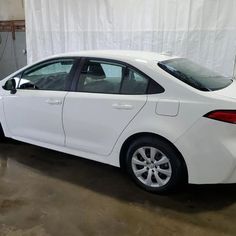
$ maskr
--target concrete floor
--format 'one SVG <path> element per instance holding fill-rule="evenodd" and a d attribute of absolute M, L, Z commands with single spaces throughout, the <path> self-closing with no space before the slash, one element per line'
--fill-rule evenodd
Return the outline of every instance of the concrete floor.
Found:
<path fill-rule="evenodd" d="M 189 235 L 236 235 L 236 185 L 194 186 L 188 186 L 181 192 L 166 196 L 160 196 L 143 191 L 133 184 L 126 175 L 116 168 L 42 148 L 12 141 L 0 144 L 0 236 L 43 236 L 116 235 Z"/>

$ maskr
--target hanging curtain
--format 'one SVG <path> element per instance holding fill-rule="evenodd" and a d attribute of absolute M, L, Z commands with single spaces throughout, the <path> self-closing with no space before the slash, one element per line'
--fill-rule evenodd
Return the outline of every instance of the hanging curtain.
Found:
<path fill-rule="evenodd" d="M 186 57 L 228 76 L 232 76 L 236 47 L 236 0 L 118 0 L 29 0 L 25 0 L 27 38 L 28 64 L 53 54 L 75 51 L 95 49 L 111 49 L 142 50 L 158 52 L 171 52 L 176 55 Z"/>

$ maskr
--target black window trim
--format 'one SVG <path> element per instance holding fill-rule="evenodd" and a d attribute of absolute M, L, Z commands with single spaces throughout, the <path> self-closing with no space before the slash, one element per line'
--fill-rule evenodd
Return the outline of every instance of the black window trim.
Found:
<path fill-rule="evenodd" d="M 17 90 L 32 91 L 46 91 L 50 92 L 51 91 L 66 92 L 71 91 L 71 86 L 75 75 L 80 64 L 81 58 L 82 57 L 78 57 L 72 56 L 74 57 L 58 57 L 47 59 L 43 61 L 41 61 L 29 67 L 22 71 L 18 74 L 15 76 L 19 76 L 19 82 L 17 86 Z M 18 87 L 21 79 L 22 79 L 25 72 L 28 71 L 29 71 L 35 67 L 35 70 L 37 70 L 44 67 L 45 65 L 49 65 L 54 63 L 55 62 L 65 60 L 69 60 L 67 59 L 71 60 L 70 59 L 74 60 L 74 63 L 69 74 L 68 75 L 65 87 L 63 91 L 59 90 L 46 90 L 42 89 L 38 90 L 34 89 L 21 89 Z"/>
<path fill-rule="evenodd" d="M 81 57 L 80 63 L 75 74 L 74 73 L 74 78 L 71 85 L 71 90 L 69 91 L 75 92 L 88 93 L 107 94 L 127 95 L 139 95 L 158 94 L 163 93 L 165 90 L 162 86 L 149 76 L 134 66 L 128 63 L 114 59 L 111 59 L 99 57 Z M 124 73 L 122 74 L 122 78 L 120 86 L 119 93 L 101 93 L 95 92 L 77 91 L 77 88 L 81 74 L 83 66 L 90 60 L 99 61 L 97 62 L 112 63 L 116 64 L 119 66 L 125 67 Z M 127 94 L 121 93 L 122 86 L 124 78 L 124 76 L 130 68 L 131 69 L 136 73 L 139 74 L 148 80 L 148 83 L 147 88 L 145 94 Z M 159 86 L 160 90 L 160 92 L 156 93 L 149 93 L 150 87 L 153 82 Z"/>

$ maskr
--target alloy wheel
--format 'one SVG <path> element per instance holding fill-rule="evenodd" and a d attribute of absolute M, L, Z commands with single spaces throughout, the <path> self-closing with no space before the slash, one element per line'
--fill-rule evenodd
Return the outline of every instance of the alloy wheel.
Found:
<path fill-rule="evenodd" d="M 167 184 L 169 181 L 172 175 L 172 170 L 170 162 L 167 156 L 157 148 L 149 146 L 143 146 L 145 147 L 138 148 L 134 153 L 131 159 L 132 167 L 133 172 L 137 179 L 144 184 L 149 187 L 161 187 Z"/>

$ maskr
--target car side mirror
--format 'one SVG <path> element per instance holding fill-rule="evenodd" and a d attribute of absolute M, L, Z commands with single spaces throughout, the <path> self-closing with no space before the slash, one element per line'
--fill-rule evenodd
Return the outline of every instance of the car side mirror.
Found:
<path fill-rule="evenodd" d="M 15 94 L 17 92 L 16 87 L 16 80 L 13 78 L 7 81 L 6 82 L 4 86 L 3 85 L 3 89 L 8 90 L 9 90 L 11 94 Z"/>
<path fill-rule="evenodd" d="M 16 87 L 16 83 L 15 79 L 12 79 L 12 87 L 10 91 L 11 94 L 15 94 L 17 92 Z"/>

